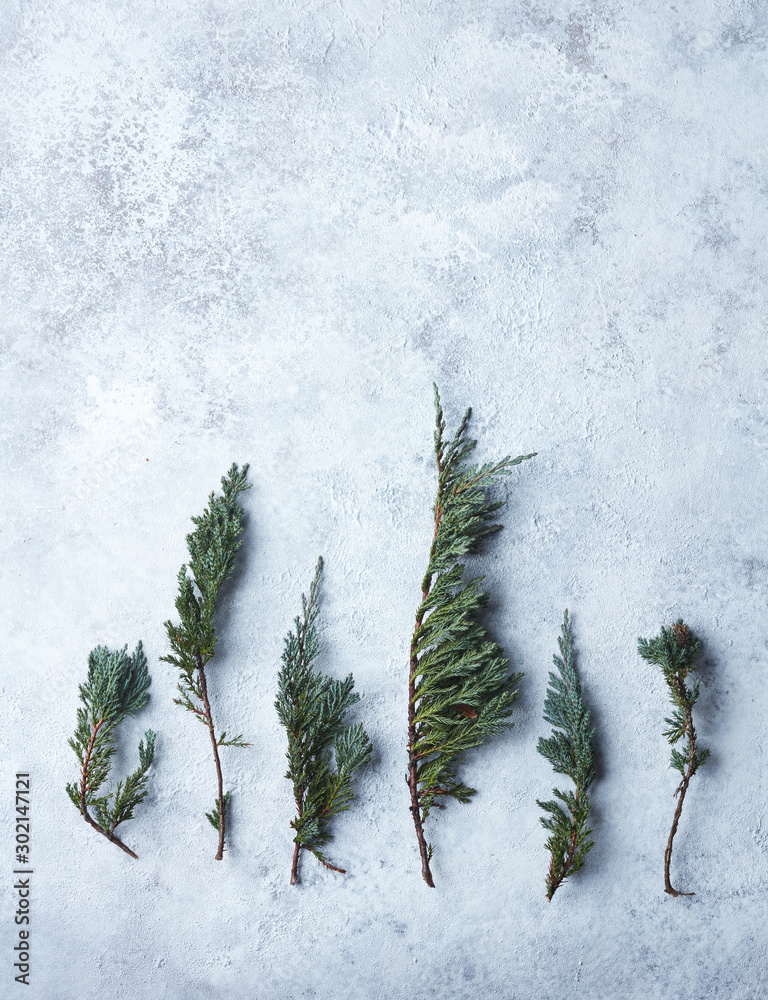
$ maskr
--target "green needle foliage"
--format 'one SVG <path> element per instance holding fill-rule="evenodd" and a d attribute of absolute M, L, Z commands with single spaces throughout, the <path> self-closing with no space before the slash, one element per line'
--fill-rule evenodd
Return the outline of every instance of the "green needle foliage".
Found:
<path fill-rule="evenodd" d="M 434 887 L 430 866 L 432 847 L 426 843 L 422 825 L 432 807 L 445 808 L 440 799 L 449 797 L 465 804 L 476 791 L 459 780 L 457 769 L 464 753 L 506 729 L 521 674 L 508 675 L 506 656 L 478 619 L 490 596 L 481 590 L 482 577 L 464 581 L 461 557 L 477 552 L 484 540 L 502 528 L 492 520 L 504 501 L 490 501 L 487 490 L 533 454 L 481 465 L 466 464 L 477 442 L 466 436 L 472 409 L 468 409 L 451 441 L 444 439 L 445 423 L 438 390 L 434 385 L 436 414 L 435 455 L 439 482 L 434 508 L 434 533 L 410 650 L 408 772 L 411 806 L 422 863 L 422 875 L 429 886 Z"/>
<path fill-rule="evenodd" d="M 298 862 L 301 849 L 308 850 L 329 870 L 346 873 L 327 860 L 322 849 L 333 838 L 327 825 L 332 816 L 348 809 L 353 798 L 352 777 L 356 770 L 370 761 L 373 748 L 361 724 L 347 726 L 343 723 L 346 710 L 359 701 L 351 673 L 342 681 L 334 680 L 313 670 L 312 665 L 320 650 L 315 624 L 318 613 L 319 586 L 323 563 L 319 558 L 308 599 L 302 594 L 302 615 L 295 619 L 295 631 L 287 635 L 278 678 L 278 694 L 275 707 L 288 736 L 288 769 L 285 776 L 292 782 L 297 814 L 290 824 L 296 832 L 290 882 L 295 885 L 298 880 Z M 335 770 L 331 769 L 331 751 L 335 760 Z"/>
<path fill-rule="evenodd" d="M 566 609 L 561 636 L 557 639 L 561 656 L 553 655 L 553 661 L 558 673 L 550 672 L 548 688 L 544 706 L 544 720 L 553 726 L 552 737 L 539 739 L 537 749 L 552 765 L 554 771 L 568 776 L 576 786 L 574 792 L 553 789 L 554 799 L 537 803 L 548 815 L 539 820 L 550 833 L 546 846 L 551 856 L 546 882 L 547 898 L 549 902 L 563 881 L 584 865 L 586 855 L 595 843 L 589 838 L 592 830 L 586 827 L 590 806 L 588 791 L 595 774 L 594 752 L 591 742 L 594 734 L 589 711 L 582 699 L 580 683 L 574 667 L 574 649 L 570 633 L 568 613 Z"/>
<path fill-rule="evenodd" d="M 243 510 L 238 501 L 239 495 L 251 487 L 246 481 L 248 464 L 241 469 L 234 463 L 225 477 L 221 478 L 223 496 L 217 497 L 211 492 L 207 508 L 201 516 L 191 518 L 196 528 L 186 539 L 190 556 L 189 567 L 193 578 L 188 575 L 186 564 L 182 566 L 178 575 L 179 591 L 174 605 L 180 617 L 179 625 L 167 620 L 165 626 L 173 653 L 161 658 L 180 670 L 179 695 L 175 702 L 189 711 L 206 726 L 209 732 L 217 775 L 218 790 L 214 809 L 205 815 L 219 834 L 216 860 L 221 860 L 223 856 L 229 793 L 224 793 L 219 748 L 225 746 L 248 747 L 242 735 L 227 738 L 226 730 L 217 736 L 207 689 L 206 666 L 213 658 L 218 638 L 214 624 L 219 589 L 232 573 L 237 552 L 241 546 Z"/>
<path fill-rule="evenodd" d="M 665 892 L 673 896 L 690 895 L 695 893 L 682 893 L 672 887 L 670 879 L 670 868 L 673 842 L 690 780 L 711 752 L 707 749 L 697 746 L 697 736 L 692 717 L 693 707 L 699 696 L 699 679 L 695 680 L 690 688 L 686 683 L 687 676 L 697 668 L 697 660 L 701 650 L 701 642 L 680 618 L 671 628 L 662 627 L 660 635 L 650 640 L 638 638 L 638 653 L 645 660 L 661 667 L 673 706 L 672 715 L 664 720 L 668 727 L 664 734 L 672 746 L 670 766 L 681 773 L 681 780 L 674 794 L 678 799 L 665 853 Z M 674 748 L 680 740 L 685 740 L 680 751 Z"/>
<path fill-rule="evenodd" d="M 78 708 L 76 733 L 68 741 L 77 756 L 81 769 L 78 781 L 65 786 L 69 797 L 88 824 L 133 858 L 138 856 L 115 835 L 116 827 L 133 817 L 133 811 L 147 796 L 148 772 L 154 757 L 155 733 L 148 729 L 139 745 L 139 767 L 124 780 L 120 780 L 114 792 L 104 795 L 98 794 L 110 774 L 115 747 L 115 729 L 125 717 L 135 715 L 147 702 L 150 683 L 146 657 L 140 641 L 131 657 L 127 653 L 127 647 L 113 652 L 102 646 L 96 647 L 89 655 L 87 681 L 78 687 L 83 706 Z"/>

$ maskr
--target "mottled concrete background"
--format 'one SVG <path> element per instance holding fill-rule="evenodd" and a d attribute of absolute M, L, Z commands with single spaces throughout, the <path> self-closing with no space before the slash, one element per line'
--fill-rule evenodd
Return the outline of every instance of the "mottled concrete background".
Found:
<path fill-rule="evenodd" d="M 768 16 L 761 2 L 422 2 L 18 2 L 2 4 L 2 532 L 2 813 L 8 817 L 14 770 L 33 773 L 33 989 L 44 1000 L 447 998 L 755 998 L 765 996 L 768 841 L 765 767 L 768 641 L 768 408 L 766 347 Z M 422 884 L 404 779 L 407 647 L 431 533 L 433 378 L 440 384 L 451 426 L 472 403 L 480 460 L 538 450 L 503 488 L 505 529 L 473 568 L 488 575 L 490 627 L 524 677 L 513 730 L 467 762 L 464 779 L 481 789 L 473 804 L 429 818 L 437 890 Z M 282 735 L 272 705 L 282 643 L 320 552 L 326 557 L 322 667 L 338 677 L 353 669 L 376 754 L 352 811 L 339 818 L 330 856 L 351 871 L 338 877 L 305 858 L 303 885 L 290 888 L 291 808 Z M 233 460 L 253 466 L 241 567 L 223 602 L 210 697 L 222 728 L 247 735 L 254 747 L 223 752 L 233 811 L 231 847 L 220 865 L 205 814 L 216 788 L 206 731 L 171 703 L 177 678 L 160 658 L 190 521 Z M 132 768 L 139 734 L 150 725 L 160 733 L 152 794 L 123 834 L 141 857 L 134 862 L 86 828 L 63 793 L 77 766 L 68 744 L 90 648 L 145 642 L 154 678 L 150 706 L 125 727 L 117 767 Z M 592 814 L 597 844 L 585 869 L 548 904 L 544 896 L 545 853 L 535 797 L 548 796 L 554 777 L 535 749 L 549 667 L 565 605 L 571 609 L 585 694 L 594 709 L 601 758 Z M 692 784 L 675 846 L 674 881 L 697 895 L 673 900 L 663 893 L 662 862 L 676 784 L 662 732 L 668 702 L 660 675 L 635 656 L 636 639 L 683 615 L 706 643 L 697 724 L 713 758 Z M 12 981 L 11 825 L 3 822 L 2 996 L 23 990 Z"/>

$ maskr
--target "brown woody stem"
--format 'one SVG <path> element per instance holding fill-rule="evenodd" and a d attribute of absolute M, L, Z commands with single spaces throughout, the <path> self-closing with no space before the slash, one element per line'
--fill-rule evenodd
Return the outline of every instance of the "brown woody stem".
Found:
<path fill-rule="evenodd" d="M 328 869 L 339 873 L 346 874 L 346 870 L 342 868 L 335 866 L 320 856 L 316 855 L 321 863 Z"/>
<path fill-rule="evenodd" d="M 417 739 L 415 720 L 416 712 L 416 677 L 419 664 L 417 652 L 418 634 L 423 622 L 424 614 L 420 609 L 417 614 L 410 652 L 408 718 L 408 743 L 409 759 L 408 782 L 411 798 L 410 810 L 413 817 L 422 864 L 422 876 L 427 885 L 434 888 L 434 884 L 429 862 L 429 853 L 424 834 L 418 782 L 418 760 L 425 755 L 414 752 Z M 443 512 L 441 504 L 443 486 L 439 485 L 437 502 L 435 509 L 435 523 L 429 561 L 430 565 L 435 551 L 437 535 Z M 432 574 L 426 574 L 422 586 L 422 605 L 429 593 L 432 582 Z M 438 475 L 442 471 L 438 460 Z"/>
<path fill-rule="evenodd" d="M 572 819 L 571 834 L 568 853 L 561 869 L 559 877 L 554 878 L 554 865 L 555 859 L 553 854 L 551 858 L 549 871 L 550 879 L 550 889 L 547 895 L 547 899 L 551 902 L 553 895 L 568 875 L 575 855 L 577 840 L 578 829 L 575 818 L 572 812 Z M 578 788 L 574 794 L 575 803 L 578 804 Z"/>
<path fill-rule="evenodd" d="M 434 884 L 429 863 L 429 856 L 424 834 L 420 806 L 418 798 L 418 782 L 416 774 L 416 761 L 411 761 L 409 769 L 409 784 L 411 795 L 411 803 L 410 810 L 413 817 L 422 863 L 422 876 L 427 885 L 434 888 Z M 413 734 L 413 727 L 409 725 L 409 739 Z"/>
<path fill-rule="evenodd" d="M 689 759 L 685 774 L 675 794 L 678 799 L 664 857 L 665 892 L 674 897 L 696 894 L 692 892 L 684 893 L 673 888 L 670 879 L 670 869 L 673 841 L 676 834 L 686 792 L 691 778 L 694 772 L 695 752 L 695 743 L 696 735 L 692 720 L 692 714 L 689 707 L 685 711 L 686 724 L 685 729 L 689 742 Z"/>
<path fill-rule="evenodd" d="M 295 886 L 299 881 L 298 868 L 298 864 L 301 846 L 296 839 L 291 872 L 290 884 Z M 304 790 L 300 790 L 299 796 L 296 800 L 297 812 L 297 818 L 300 820 L 303 814 L 304 794 Z M 300 640 L 303 643 L 303 634 Z"/>
<path fill-rule="evenodd" d="M 197 667 L 200 679 L 200 687 L 205 713 L 205 721 L 209 731 L 217 774 L 219 823 L 219 834 L 218 849 L 214 859 L 219 861 L 223 859 L 225 831 L 225 808 L 223 788 L 223 779 L 214 726 L 207 690 L 206 676 L 201 655 L 197 653 Z"/>
<path fill-rule="evenodd" d="M 291 871 L 290 884 L 294 885 L 299 882 L 298 869 L 298 863 L 301 846 L 296 841 L 294 851 Z"/>
<path fill-rule="evenodd" d="M 291 872 L 290 884 L 295 885 L 300 881 L 298 873 L 298 864 L 301 848 L 310 849 L 305 845 L 301 845 L 295 840 L 295 844 Z M 346 874 L 346 869 L 335 866 L 313 851 L 320 862 L 328 869 L 339 873 Z M 299 820 L 303 812 L 304 791 L 302 791 L 299 798 L 296 802 Z"/>
<path fill-rule="evenodd" d="M 97 735 L 105 720 L 101 719 L 94 725 L 86 753 L 84 757 L 81 780 L 80 795 L 81 812 L 86 822 L 107 839 L 113 843 L 134 859 L 138 859 L 137 855 L 114 834 L 114 826 L 109 830 L 105 830 L 89 814 L 86 801 L 87 785 L 87 771 Z"/>

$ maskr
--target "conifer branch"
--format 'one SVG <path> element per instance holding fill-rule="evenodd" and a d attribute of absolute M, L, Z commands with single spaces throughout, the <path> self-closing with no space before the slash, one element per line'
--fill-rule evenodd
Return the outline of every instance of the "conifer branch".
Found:
<path fill-rule="evenodd" d="M 132 716 L 147 703 L 150 683 L 146 658 L 140 641 L 132 656 L 127 655 L 127 646 L 113 653 L 103 646 L 96 647 L 89 655 L 87 681 L 78 687 L 82 704 L 77 713 L 77 726 L 74 736 L 68 740 L 81 766 L 78 783 L 67 783 L 66 790 L 69 798 L 90 826 L 133 858 L 138 857 L 115 833 L 118 826 L 133 817 L 133 810 L 146 798 L 149 769 L 154 759 L 155 732 L 148 730 L 139 744 L 139 767 L 125 779 L 119 781 L 115 791 L 104 796 L 96 795 L 110 774 L 111 759 L 115 752 L 115 729 L 124 718 Z"/>
<path fill-rule="evenodd" d="M 433 805 L 443 809 L 442 796 L 466 803 L 476 791 L 461 782 L 456 771 L 464 753 L 506 729 L 521 674 L 507 675 L 507 660 L 501 647 L 490 639 L 477 617 L 489 598 L 481 589 L 482 577 L 464 583 L 461 557 L 478 551 L 483 541 L 502 527 L 492 517 L 505 502 L 488 500 L 486 491 L 532 454 L 481 465 L 465 464 L 477 442 L 465 436 L 472 411 L 468 409 L 451 441 L 444 440 L 445 423 L 438 390 L 435 384 L 436 428 L 434 438 L 438 483 L 435 505 L 433 537 L 410 649 L 408 719 L 408 743 L 409 765 L 406 778 L 410 791 L 412 813 L 422 864 L 422 875 L 428 886 L 434 887 L 430 866 L 432 847 L 426 843 L 423 825 Z"/>
<path fill-rule="evenodd" d="M 183 564 L 178 575 L 179 589 L 175 604 L 181 623 L 164 622 L 173 653 L 160 658 L 176 666 L 180 671 L 179 698 L 173 700 L 192 714 L 208 728 L 217 777 L 217 798 L 212 812 L 205 814 L 219 834 L 216 860 L 222 860 L 225 842 L 227 805 L 230 793 L 224 793 L 219 747 L 226 746 L 248 747 L 241 734 L 227 741 L 225 731 L 217 737 L 207 686 L 206 668 L 213 656 L 218 639 L 213 622 L 220 587 L 233 572 L 236 553 L 242 545 L 243 509 L 237 502 L 239 495 L 251 487 L 246 480 L 249 465 L 233 465 L 221 481 L 223 496 L 217 497 L 211 492 L 207 508 L 200 517 L 191 517 L 196 529 L 185 538 L 190 556 L 189 569 L 192 575 L 191 580 Z"/>
<path fill-rule="evenodd" d="M 645 660 L 661 667 L 674 708 L 671 717 L 665 718 L 668 728 L 664 733 L 672 747 L 670 766 L 681 773 L 681 780 L 674 794 L 677 803 L 665 852 L 664 865 L 665 892 L 673 896 L 692 895 L 696 893 L 683 893 L 673 888 L 670 879 L 672 848 L 689 782 L 700 766 L 710 756 L 710 750 L 697 747 L 697 736 L 692 717 L 692 709 L 699 696 L 699 679 L 695 680 L 690 688 L 685 683 L 687 676 L 696 669 L 701 643 L 681 618 L 669 628 L 662 627 L 660 635 L 651 640 L 638 638 L 638 653 Z M 682 753 L 673 747 L 683 738 L 687 739 Z"/>
<path fill-rule="evenodd" d="M 544 719 L 553 726 L 552 737 L 539 739 L 537 749 L 552 765 L 554 771 L 569 776 L 576 787 L 573 793 L 553 789 L 554 800 L 536 802 L 548 815 L 539 820 L 550 833 L 545 846 L 550 852 L 550 862 L 546 879 L 546 894 L 549 902 L 563 881 L 583 866 L 586 854 L 595 844 L 589 838 L 592 830 L 586 827 L 590 806 L 588 794 L 595 772 L 594 752 L 591 741 L 594 735 L 590 714 L 582 699 L 580 683 L 574 667 L 574 649 L 570 633 L 570 620 L 566 609 L 561 635 L 558 639 L 560 656 L 554 655 L 553 661 L 558 673 L 550 673 L 544 708 Z"/>
<path fill-rule="evenodd" d="M 302 594 L 302 615 L 295 619 L 295 632 L 288 632 L 282 657 L 283 665 L 278 675 L 278 695 L 274 705 L 288 738 L 288 768 L 286 776 L 292 783 L 297 813 L 290 825 L 296 831 L 290 882 L 295 885 L 299 880 L 298 867 L 301 849 L 308 850 L 328 869 L 341 873 L 346 871 L 330 863 L 321 850 L 333 837 L 327 825 L 332 816 L 348 809 L 353 798 L 352 777 L 355 771 L 370 761 L 373 747 L 361 724 L 346 726 L 344 720 L 347 709 L 359 701 L 351 673 L 341 682 L 313 671 L 312 664 L 320 649 L 315 623 L 318 615 L 319 587 L 323 561 L 319 557 L 308 599 Z M 335 760 L 335 771 L 331 770 L 331 751 Z"/>

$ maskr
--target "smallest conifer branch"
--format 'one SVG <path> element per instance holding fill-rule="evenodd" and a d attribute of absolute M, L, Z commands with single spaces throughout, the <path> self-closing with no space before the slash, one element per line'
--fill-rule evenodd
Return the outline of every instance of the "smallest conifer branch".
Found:
<path fill-rule="evenodd" d="M 665 892 L 675 897 L 695 894 L 681 892 L 673 888 L 670 877 L 672 848 L 689 782 L 698 769 L 710 755 L 710 750 L 697 746 L 697 734 L 693 722 L 692 711 L 699 694 L 699 679 L 695 680 L 689 688 L 685 680 L 697 667 L 697 661 L 702 645 L 684 621 L 680 619 L 668 628 L 662 627 L 660 635 L 650 640 L 638 638 L 638 653 L 645 660 L 661 667 L 673 706 L 672 715 L 664 720 L 668 727 L 663 733 L 672 747 L 670 765 L 681 774 L 681 779 L 674 793 L 677 803 L 665 852 L 664 865 Z M 681 739 L 686 739 L 681 752 L 674 748 Z"/>
<path fill-rule="evenodd" d="M 566 609 L 561 635 L 558 639 L 560 655 L 552 658 L 558 674 L 550 673 L 543 718 L 553 726 L 552 737 L 539 739 L 537 749 L 552 765 L 554 771 L 569 776 L 575 785 L 575 792 L 565 792 L 553 788 L 554 799 L 536 803 L 548 814 L 539 820 L 550 833 L 546 846 L 551 855 L 546 881 L 546 895 L 550 902 L 558 887 L 572 874 L 583 866 L 586 855 L 595 843 L 590 838 L 592 830 L 586 827 L 590 806 L 588 790 L 594 778 L 595 766 L 592 739 L 594 735 L 589 711 L 582 700 L 580 683 L 574 667 L 574 649 L 570 633 L 570 620 Z"/>
<path fill-rule="evenodd" d="M 76 733 L 68 740 L 81 766 L 78 782 L 66 785 L 69 798 L 90 826 L 133 858 L 138 857 L 115 833 L 118 826 L 133 817 L 133 811 L 147 796 L 148 773 L 154 758 L 155 733 L 148 729 L 139 745 L 139 767 L 126 778 L 119 781 L 115 791 L 104 796 L 97 794 L 110 774 L 112 758 L 115 752 L 115 730 L 123 719 L 134 714 L 146 704 L 150 682 L 145 655 L 140 641 L 133 655 L 127 655 L 127 648 L 113 652 L 102 646 L 96 647 L 89 656 L 87 681 L 78 687 L 83 707 L 78 708 Z"/>
<path fill-rule="evenodd" d="M 302 614 L 294 620 L 295 630 L 286 636 L 281 669 L 278 675 L 278 694 L 275 705 L 280 721 L 287 731 L 288 743 L 286 776 L 292 783 L 297 814 L 290 824 L 295 831 L 291 884 L 299 882 L 298 866 L 301 849 L 309 850 L 327 869 L 342 873 L 346 870 L 332 864 L 325 856 L 322 849 L 333 837 L 327 825 L 332 816 L 348 809 L 353 798 L 352 775 L 371 760 L 372 746 L 361 724 L 344 725 L 346 710 L 359 701 L 351 674 L 339 682 L 313 671 L 312 664 L 320 649 L 315 623 L 318 613 L 319 588 L 323 561 L 319 558 L 308 599 L 302 594 Z M 335 761 L 335 770 L 331 770 L 331 754 Z"/>

